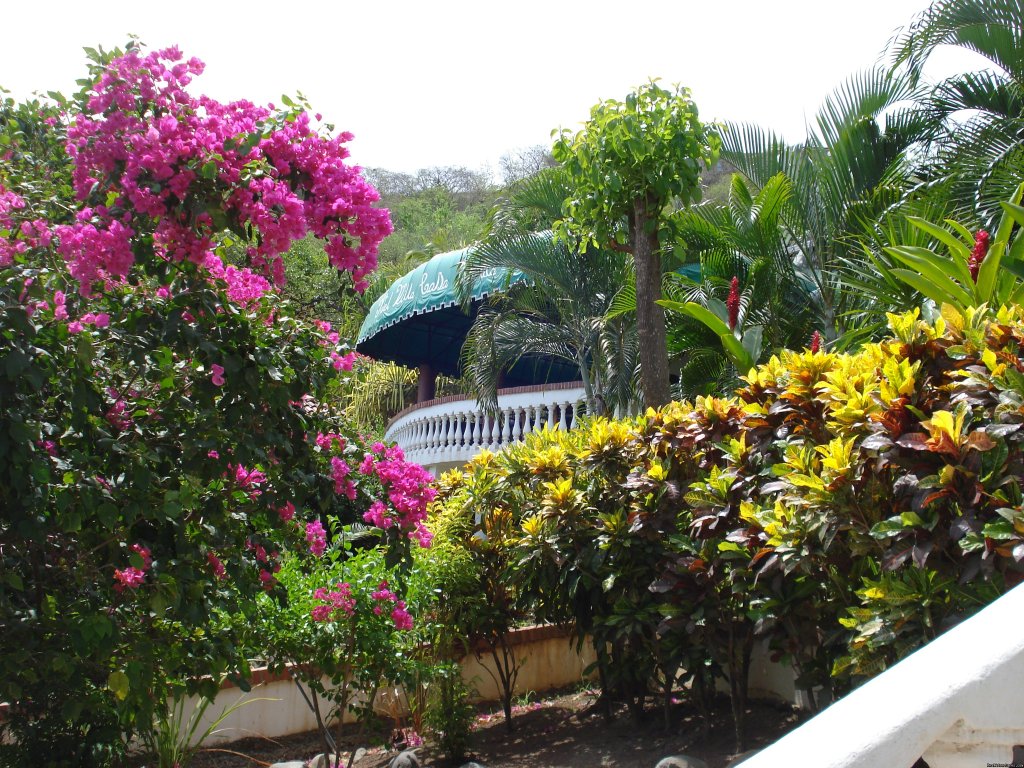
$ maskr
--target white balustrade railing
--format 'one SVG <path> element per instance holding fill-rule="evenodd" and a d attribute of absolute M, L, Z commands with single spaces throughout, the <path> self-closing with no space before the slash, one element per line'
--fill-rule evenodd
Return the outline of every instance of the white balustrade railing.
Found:
<path fill-rule="evenodd" d="M 522 387 L 498 391 L 498 409 L 492 413 L 484 411 L 472 397 L 449 396 L 417 405 L 405 410 L 393 419 L 386 433 L 386 438 L 400 445 L 409 460 L 419 463 L 436 474 L 444 469 L 464 463 L 485 449 L 496 451 L 513 442 L 521 441 L 526 435 L 544 428 L 567 430 L 575 427 L 585 409 L 583 384 L 574 383 L 567 385 L 543 385 L 532 387 Z"/>
<path fill-rule="evenodd" d="M 777 768 L 812 765 L 816 768 L 911 768 L 920 757 L 929 768 L 971 768 L 1017 764 L 1024 761 L 1024 639 L 1020 623 L 1024 612 L 1024 585 L 1014 588 L 993 603 L 857 689 L 769 747 L 740 764 L 741 768 Z"/>

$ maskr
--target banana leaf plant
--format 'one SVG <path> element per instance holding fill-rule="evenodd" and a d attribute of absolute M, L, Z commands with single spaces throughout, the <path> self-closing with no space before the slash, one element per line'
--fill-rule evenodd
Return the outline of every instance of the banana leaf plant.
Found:
<path fill-rule="evenodd" d="M 944 304 L 952 305 L 960 311 L 985 304 L 994 307 L 1024 301 L 1024 238 L 1019 227 L 1024 226 L 1024 208 L 1020 204 L 1024 189 L 1024 182 L 1017 187 L 1010 200 L 1002 203 L 1003 213 L 993 238 L 984 229 L 973 234 L 961 224 L 951 219 L 945 219 L 946 228 L 916 217 L 907 217 L 910 223 L 929 234 L 946 247 L 946 254 L 920 246 L 903 245 L 886 248 L 887 253 L 908 268 L 891 269 L 892 276 L 909 285 L 940 307 Z M 1014 236 L 1015 224 L 1019 225 Z"/>

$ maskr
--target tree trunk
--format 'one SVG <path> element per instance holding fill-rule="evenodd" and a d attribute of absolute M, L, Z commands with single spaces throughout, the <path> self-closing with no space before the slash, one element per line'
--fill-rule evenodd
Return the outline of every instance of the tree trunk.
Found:
<path fill-rule="evenodd" d="M 661 298 L 662 271 L 661 267 L 660 246 L 656 225 L 648 208 L 648 201 L 638 197 L 634 202 L 634 214 L 631 224 L 631 229 L 636 277 L 636 306 L 641 382 L 645 407 L 659 408 L 671 400 L 669 381 L 665 318 L 663 307 L 655 302 Z"/>

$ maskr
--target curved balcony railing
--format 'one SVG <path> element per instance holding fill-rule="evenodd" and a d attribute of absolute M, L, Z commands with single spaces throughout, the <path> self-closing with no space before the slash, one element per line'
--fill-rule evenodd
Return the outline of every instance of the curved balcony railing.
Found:
<path fill-rule="evenodd" d="M 473 397 L 457 395 L 444 397 L 411 406 L 393 418 L 386 432 L 386 438 L 402 447 L 408 460 L 417 462 L 436 474 L 445 469 L 464 463 L 485 449 L 496 451 L 513 442 L 521 441 L 525 435 L 543 428 L 572 429 L 584 411 L 584 390 L 581 382 L 521 387 L 499 390 L 497 411 L 490 413 L 481 408 Z"/>

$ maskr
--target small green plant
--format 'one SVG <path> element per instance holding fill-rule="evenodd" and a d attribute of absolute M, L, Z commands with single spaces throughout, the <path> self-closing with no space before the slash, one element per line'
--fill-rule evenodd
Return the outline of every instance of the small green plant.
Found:
<path fill-rule="evenodd" d="M 176 694 L 167 705 L 165 716 L 155 718 L 151 728 L 142 734 L 143 741 L 149 751 L 156 757 L 158 768 L 186 768 L 202 745 L 211 735 L 219 732 L 219 726 L 232 714 L 244 706 L 260 701 L 279 701 L 279 699 L 261 698 L 241 699 L 223 709 L 218 717 L 200 732 L 204 715 L 214 700 L 202 695 L 189 715 L 185 717 L 186 697 Z"/>
<path fill-rule="evenodd" d="M 475 719 L 476 711 L 470 700 L 471 692 L 461 675 L 461 668 L 456 662 L 438 665 L 434 680 L 430 687 L 424 720 L 427 727 L 443 751 L 454 761 L 462 761 L 466 756 L 471 729 Z"/>

